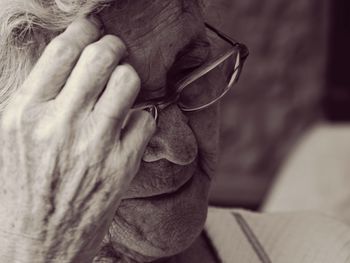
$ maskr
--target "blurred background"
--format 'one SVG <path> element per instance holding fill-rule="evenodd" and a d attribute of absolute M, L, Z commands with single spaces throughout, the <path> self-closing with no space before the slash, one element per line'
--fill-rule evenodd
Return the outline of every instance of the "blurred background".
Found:
<path fill-rule="evenodd" d="M 350 2 L 345 0 L 292 0 L 212 0 L 206 7 L 206 16 L 207 20 L 235 39 L 249 46 L 250 53 L 238 85 L 225 97 L 222 106 L 221 147 L 222 149 L 218 174 L 212 186 L 210 201 L 213 205 L 243 207 L 253 209 L 259 209 L 266 198 L 281 169 L 302 137 L 318 122 L 342 122 L 348 120 L 350 106 L 348 68 L 350 42 L 349 38 L 350 26 Z"/>

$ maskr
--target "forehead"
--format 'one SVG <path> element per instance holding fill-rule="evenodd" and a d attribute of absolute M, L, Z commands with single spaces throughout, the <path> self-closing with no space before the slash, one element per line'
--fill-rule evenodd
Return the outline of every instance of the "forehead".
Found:
<path fill-rule="evenodd" d="M 102 11 L 101 16 L 106 28 L 106 33 L 114 34 L 122 38 L 128 48 L 129 55 L 128 60 L 135 68 L 139 74 L 142 80 L 143 87 L 152 90 L 156 90 L 165 85 L 165 76 L 167 71 L 174 61 L 176 54 L 185 46 L 194 39 L 205 33 L 203 21 L 200 8 L 195 0 L 155 0 L 151 1 L 147 0 L 120 1 L 116 0 L 112 5 Z"/>

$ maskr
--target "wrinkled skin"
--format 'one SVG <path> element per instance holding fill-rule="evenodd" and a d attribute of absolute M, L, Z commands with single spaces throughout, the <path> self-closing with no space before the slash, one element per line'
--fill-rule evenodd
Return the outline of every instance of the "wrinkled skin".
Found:
<path fill-rule="evenodd" d="M 201 231 L 206 217 L 208 188 L 215 165 L 218 142 L 218 110 L 217 106 L 198 112 L 187 114 L 182 113 L 177 106 L 173 105 L 161 113 L 156 134 L 152 138 L 144 156 L 140 171 L 133 180 L 124 200 L 121 204 L 114 219 L 113 225 L 110 231 L 113 247 L 117 250 L 139 260 L 149 260 L 172 255 L 181 252 L 191 244 Z M 166 75 L 178 52 L 193 39 L 205 39 L 203 19 L 198 6 L 192 1 L 181 2 L 158 0 L 153 2 L 141 0 L 125 6 L 115 6 L 106 10 L 101 13 L 108 32 L 120 36 L 125 42 L 129 52 L 129 61 L 136 69 L 142 80 L 142 89 L 144 96 L 162 96 L 166 89 Z M 187 182 L 186 186 L 182 188 L 180 193 L 148 198 L 141 198 L 174 192 Z M 202 84 L 207 85 L 210 90 L 216 86 L 209 86 L 208 81 Z M 216 78 L 216 83 L 220 86 L 220 79 Z M 214 73 L 207 78 L 215 78 Z"/>
<path fill-rule="evenodd" d="M 2 116 L 0 128 L 0 179 L 1 183 L 0 200 L 0 256 L 2 261 L 9 262 L 90 262 L 96 254 L 112 220 L 122 197 L 138 170 L 144 150 L 156 127 L 154 119 L 145 111 L 129 111 L 140 89 L 140 80 L 135 70 L 127 63 L 119 64 L 127 49 L 120 39 L 112 35 L 102 36 L 98 20 L 81 18 L 76 20 L 60 35 L 51 42 L 23 84 L 13 96 Z M 85 34 L 81 35 L 83 29 Z"/>
<path fill-rule="evenodd" d="M 161 112 L 156 132 L 149 142 L 142 159 L 141 167 L 135 177 L 131 175 L 138 167 L 139 153 L 143 153 L 144 143 L 148 142 L 147 135 L 153 133 L 147 124 L 145 114 L 132 117 L 138 125 L 130 125 L 135 136 L 143 142 L 138 143 L 135 139 L 128 142 L 130 153 L 136 156 L 127 169 L 117 162 L 115 164 L 120 172 L 119 178 L 128 178 L 124 180 L 117 179 L 117 191 L 107 204 L 94 199 L 93 206 L 95 210 L 86 208 L 80 216 L 85 220 L 88 212 L 103 229 L 94 234 L 91 228 L 85 231 L 78 227 L 72 232 L 74 237 L 70 245 L 74 252 L 74 246 L 84 246 L 82 240 L 87 236 L 98 239 L 114 215 L 112 224 L 104 241 L 105 246 L 111 248 L 118 256 L 142 262 L 166 258 L 182 252 L 194 242 L 202 230 L 206 215 L 208 190 L 215 166 L 218 140 L 218 107 L 214 106 L 199 112 L 184 114 L 176 105 L 172 105 Z M 141 81 L 140 99 L 151 98 L 164 95 L 168 89 L 166 76 L 178 52 L 194 39 L 202 41 L 206 38 L 200 9 L 194 1 L 154 0 L 156 1 L 137 0 L 129 4 L 125 1 L 119 1 L 101 12 L 100 16 L 105 26 L 104 34 L 110 34 L 120 37 L 127 48 L 128 55 L 124 62 L 130 63 L 137 73 Z M 89 146 L 88 152 L 93 153 L 92 149 L 100 151 L 95 160 L 92 153 L 92 163 L 102 163 L 100 168 L 107 166 L 100 160 L 111 159 L 104 157 L 111 155 L 109 141 L 104 137 L 103 141 Z M 216 88 L 209 79 L 215 79 L 217 85 L 221 85 L 220 79 L 213 73 L 202 81 L 210 90 Z M 121 102 L 120 97 L 113 92 L 108 95 L 108 104 L 112 108 Z M 99 178 L 105 174 L 110 174 L 112 170 L 90 169 Z M 74 153 L 76 144 L 68 144 L 73 140 L 69 140 L 64 144 L 68 153 Z M 32 142 L 40 147 L 39 152 L 44 152 L 47 141 Z M 52 117 L 49 113 L 45 118 L 36 118 L 31 124 L 48 120 Z M 133 95 L 126 96 L 124 101 L 131 102 L 137 92 L 134 84 Z M 80 126 L 70 125 L 67 129 L 76 132 L 83 130 Z M 51 131 L 65 131 L 64 127 L 55 127 Z M 76 175 L 65 174 L 68 181 Z M 129 155 L 122 154 L 125 160 L 130 160 Z M 30 134 L 32 130 L 27 126 L 26 133 Z M 137 135 L 137 131 L 143 131 L 143 136 Z M 76 134 L 72 133 L 72 138 L 80 138 Z M 36 107 L 33 112 L 40 111 L 40 107 Z M 80 193 L 90 196 L 88 191 Z M 115 210 L 111 208 L 119 207 L 114 216 Z M 62 189 L 62 197 L 67 198 Z M 130 185 L 127 181 L 133 178 Z M 130 105 L 126 102 L 125 109 Z M 45 113 L 53 112 L 49 109 Z M 13 193 L 21 191 L 15 189 Z M 50 191 L 49 184 L 46 190 Z M 81 224 L 86 224 L 83 219 Z M 203 58 L 207 52 L 203 52 Z"/>

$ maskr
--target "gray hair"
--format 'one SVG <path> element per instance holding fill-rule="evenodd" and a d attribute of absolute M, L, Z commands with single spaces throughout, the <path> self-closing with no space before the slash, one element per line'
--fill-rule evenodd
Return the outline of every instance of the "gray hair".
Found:
<path fill-rule="evenodd" d="M 113 2 L 123 0 L 62 0 L 62 2 L 68 2 L 70 6 L 69 11 L 62 11 L 55 2 L 60 0 L 0 0 L 0 116 L 13 92 L 19 88 L 48 43 L 56 36 L 64 30 L 72 21 L 78 17 L 86 16 L 92 13 L 97 13 Z M 192 1 L 202 7 L 207 0 L 178 0 L 181 2 Z"/>
<path fill-rule="evenodd" d="M 74 19 L 81 16 L 85 16 L 98 11 L 105 7 L 110 2 L 115 0 L 71 0 L 72 7 L 69 12 L 61 11 L 54 0 L 1 0 L 0 7 L 0 113 L 2 112 L 12 94 L 21 85 L 49 41 L 64 30 Z"/>

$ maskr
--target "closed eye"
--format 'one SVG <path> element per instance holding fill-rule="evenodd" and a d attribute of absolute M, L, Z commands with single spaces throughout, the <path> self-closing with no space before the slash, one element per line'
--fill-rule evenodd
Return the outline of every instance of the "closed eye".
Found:
<path fill-rule="evenodd" d="M 179 65 L 183 68 L 189 68 L 187 69 L 195 68 L 199 66 L 209 57 L 210 51 L 210 43 L 206 41 L 200 40 L 198 40 L 191 43 L 182 50 L 176 57 L 175 62 L 173 66 L 175 67 Z"/>
<path fill-rule="evenodd" d="M 173 87 L 173 85 L 199 67 L 206 63 L 209 58 L 211 54 L 211 44 L 206 40 L 201 38 L 197 38 L 192 40 L 189 44 L 179 51 L 175 58 L 173 63 L 167 73 L 167 83 L 165 88 L 166 90 L 166 96 L 157 96 L 158 91 L 156 92 L 142 89 L 136 101 L 138 103 L 145 101 L 154 100 L 162 100 L 176 91 Z"/>
<path fill-rule="evenodd" d="M 211 47 L 210 43 L 208 41 L 201 39 L 196 39 L 191 42 L 180 51 L 177 55 L 175 59 L 173 64 L 169 70 L 167 76 L 167 84 L 171 87 L 173 83 L 176 83 L 180 79 L 191 73 L 192 71 L 201 66 L 209 59 Z"/>

